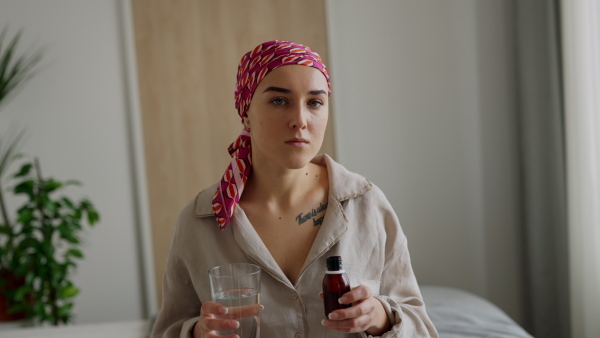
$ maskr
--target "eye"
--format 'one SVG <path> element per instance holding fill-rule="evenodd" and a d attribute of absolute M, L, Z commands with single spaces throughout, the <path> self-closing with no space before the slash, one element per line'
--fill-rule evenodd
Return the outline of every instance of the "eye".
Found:
<path fill-rule="evenodd" d="M 319 107 L 323 105 L 322 101 L 318 100 L 313 100 L 308 102 L 308 105 L 312 107 Z"/>
<path fill-rule="evenodd" d="M 286 104 L 286 100 L 283 98 L 275 98 L 270 101 L 270 102 L 275 105 L 282 105 Z"/>

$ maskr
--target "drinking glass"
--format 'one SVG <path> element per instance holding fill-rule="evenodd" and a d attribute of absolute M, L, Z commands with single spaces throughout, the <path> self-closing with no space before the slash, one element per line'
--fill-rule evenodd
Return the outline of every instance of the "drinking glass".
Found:
<path fill-rule="evenodd" d="M 214 267 L 208 271 L 210 281 L 212 298 L 214 302 L 225 306 L 229 308 L 228 314 L 236 313 L 244 310 L 244 307 L 260 304 L 261 274 L 261 269 L 257 265 L 245 263 L 235 263 L 226 265 Z M 221 335 L 236 334 L 241 338 L 260 338 L 260 317 L 258 313 L 251 316 L 238 319 L 240 325 L 237 330 L 226 331 L 222 331 L 217 334 Z"/>

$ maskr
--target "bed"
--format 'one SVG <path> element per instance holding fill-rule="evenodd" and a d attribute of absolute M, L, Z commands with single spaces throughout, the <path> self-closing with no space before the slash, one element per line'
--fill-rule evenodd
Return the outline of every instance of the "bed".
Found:
<path fill-rule="evenodd" d="M 427 312 L 437 329 L 441 338 L 470 338 L 474 337 L 489 338 L 532 338 L 529 334 L 499 308 L 487 300 L 468 292 L 454 288 L 427 285 L 420 288 L 427 308 Z"/>

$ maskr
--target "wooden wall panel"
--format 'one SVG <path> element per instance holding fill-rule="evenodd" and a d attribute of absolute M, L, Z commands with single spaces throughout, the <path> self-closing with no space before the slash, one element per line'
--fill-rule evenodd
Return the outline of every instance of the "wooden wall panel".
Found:
<path fill-rule="evenodd" d="M 295 41 L 309 46 L 322 56 L 326 64 L 328 60 L 324 0 L 172 0 L 132 0 L 139 80 L 140 94 L 154 255 L 155 274 L 159 304 L 161 297 L 162 280 L 173 227 L 180 209 L 201 190 L 219 179 L 230 159 L 226 149 L 243 128 L 234 105 L 235 78 L 238 63 L 242 55 L 262 42 L 277 39 Z M 331 116 L 322 151 L 334 156 L 333 139 L 331 128 L 333 117 Z"/>

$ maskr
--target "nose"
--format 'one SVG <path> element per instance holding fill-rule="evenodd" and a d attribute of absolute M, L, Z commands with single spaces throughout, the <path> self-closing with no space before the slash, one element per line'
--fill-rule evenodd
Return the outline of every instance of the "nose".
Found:
<path fill-rule="evenodd" d="M 308 110 L 306 106 L 302 104 L 299 105 L 293 109 L 291 118 L 289 124 L 289 125 L 291 129 L 295 129 L 302 130 L 307 128 L 307 122 Z"/>

